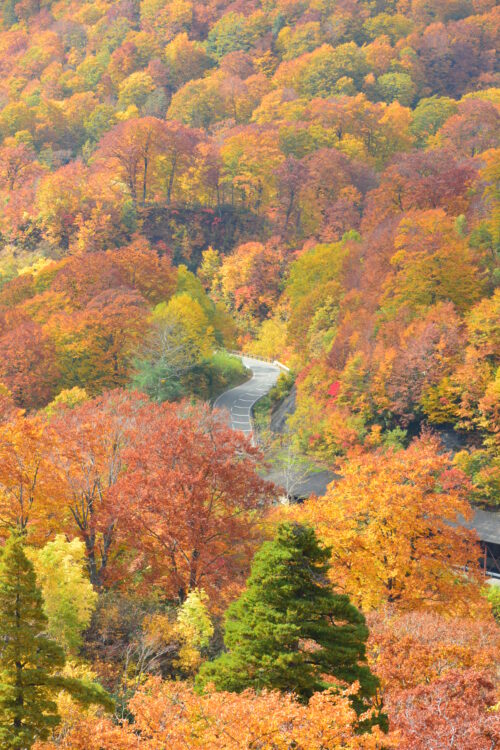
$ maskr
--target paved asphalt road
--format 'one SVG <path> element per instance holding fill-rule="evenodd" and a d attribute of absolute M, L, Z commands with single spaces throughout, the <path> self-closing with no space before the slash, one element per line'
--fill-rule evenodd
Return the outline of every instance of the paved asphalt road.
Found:
<path fill-rule="evenodd" d="M 233 429 L 242 431 L 247 435 L 252 435 L 251 407 L 274 386 L 281 371 L 277 366 L 247 357 L 241 357 L 246 368 L 252 371 L 252 378 L 243 384 L 221 394 L 215 402 L 214 406 L 222 410 L 226 410 L 228 422 Z M 480 539 L 488 545 L 491 550 L 500 550 L 500 513 L 494 513 L 476 510 L 474 521 L 465 525 L 471 528 L 476 528 Z M 322 477 L 329 472 L 322 472 L 321 476 L 315 473 L 303 480 L 304 490 L 300 497 L 308 497 L 312 492 L 320 496 L 326 491 L 323 486 L 330 482 L 334 475 Z M 319 481 L 321 487 L 309 486 L 312 480 Z M 276 484 L 281 484 L 279 477 L 270 477 Z M 500 578 L 499 572 L 495 566 L 495 577 Z M 494 580 L 490 578 L 490 582 L 499 584 L 499 580 Z M 488 567 L 489 573 L 493 571 L 493 567 Z"/>
<path fill-rule="evenodd" d="M 252 372 L 252 378 L 244 383 L 220 395 L 214 403 L 214 407 L 222 410 L 226 410 L 230 426 L 235 430 L 239 430 L 248 435 L 252 434 L 251 410 L 253 405 L 273 387 L 277 381 L 281 371 L 278 366 L 247 357 L 242 357 L 243 365 Z"/>

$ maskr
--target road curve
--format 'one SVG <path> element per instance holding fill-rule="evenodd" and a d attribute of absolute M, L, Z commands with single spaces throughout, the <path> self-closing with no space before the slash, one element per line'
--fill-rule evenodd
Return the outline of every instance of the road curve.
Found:
<path fill-rule="evenodd" d="M 278 366 L 248 357 L 242 356 L 242 362 L 252 373 L 251 379 L 240 385 L 221 394 L 214 403 L 214 407 L 226 412 L 228 422 L 233 429 L 243 431 L 247 436 L 252 436 L 252 427 L 251 410 L 254 404 L 274 386 L 281 372 Z M 463 523 L 469 528 L 475 528 L 482 543 L 493 549 L 500 548 L 500 514 L 476 509 L 473 522 Z M 336 476 L 327 472 L 321 472 L 321 478 L 318 472 L 305 478 L 301 485 L 304 489 L 304 494 L 299 495 L 300 499 L 308 497 L 312 493 L 321 497 L 326 492 L 326 486 Z M 493 572 L 493 562 L 486 570 L 493 576 L 486 580 L 500 586 L 500 568 L 498 568 L 499 558 Z M 311 477 L 319 479 L 320 484 L 319 489 L 315 486 L 311 488 L 308 481 Z M 273 476 L 272 480 L 277 484 L 282 483 Z"/>
<path fill-rule="evenodd" d="M 281 371 L 278 366 L 248 357 L 242 356 L 243 365 L 253 373 L 251 379 L 240 385 L 221 394 L 214 403 L 214 408 L 226 411 L 228 422 L 232 429 L 242 431 L 248 436 L 252 435 L 252 424 L 251 411 L 254 404 L 262 397 L 267 394 L 276 383 Z"/>

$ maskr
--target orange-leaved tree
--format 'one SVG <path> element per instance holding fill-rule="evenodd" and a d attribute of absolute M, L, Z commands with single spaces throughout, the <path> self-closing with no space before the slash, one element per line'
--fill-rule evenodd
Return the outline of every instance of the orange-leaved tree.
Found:
<path fill-rule="evenodd" d="M 55 395 L 58 379 L 60 375 L 56 359 L 56 353 L 54 345 L 41 326 L 28 319 L 22 319 L 0 337 L 0 381 L 9 389 L 15 403 L 22 408 L 35 409 L 45 405 Z"/>
<path fill-rule="evenodd" d="M 111 489 L 117 481 L 123 468 L 123 452 L 126 446 L 138 439 L 141 416 L 145 407 L 145 399 L 137 394 L 116 390 L 105 394 L 72 409 L 63 407 L 54 415 L 51 425 L 59 440 L 58 452 L 52 458 L 61 476 L 61 489 L 65 510 L 64 528 L 70 536 L 80 536 L 85 546 L 90 579 L 95 587 L 102 584 L 113 556 L 116 539 L 117 514 L 112 501 Z"/>
<path fill-rule="evenodd" d="M 75 312 L 71 316 L 63 315 L 53 317 L 48 326 L 55 343 L 63 387 L 70 388 L 76 386 L 85 387 L 91 394 L 122 386 L 127 382 L 130 366 L 138 344 L 147 327 L 148 309 L 146 302 L 140 294 L 125 287 L 106 290 L 94 297 L 83 310 Z"/>
<path fill-rule="evenodd" d="M 293 747 L 297 750 L 341 750 L 347 747 L 351 750 L 388 750 L 397 746 L 394 736 L 382 734 L 377 727 L 371 733 L 359 734 L 355 729 L 357 717 L 349 702 L 348 696 L 331 692 L 316 693 L 307 705 L 296 702 L 292 695 L 265 691 L 259 694 L 251 690 L 239 694 L 216 692 L 198 696 L 186 682 L 162 682 L 158 679 L 152 679 L 130 700 L 129 709 L 134 718 L 134 723 L 116 726 L 110 720 L 84 719 L 56 743 L 48 742 L 35 744 L 35 750 L 153 750 L 160 748 L 179 750 L 199 748 L 210 750 L 286 750 Z"/>
<path fill-rule="evenodd" d="M 61 521 L 61 490 L 59 473 L 52 461 L 52 455 L 58 451 L 58 438 L 42 416 L 36 415 L 25 417 L 19 412 L 10 421 L 0 424 L 0 535 L 6 537 L 11 529 L 17 529 L 28 532 L 30 541 L 43 540 Z"/>
<path fill-rule="evenodd" d="M 448 617 L 427 611 L 415 611 L 399 613 L 387 609 L 370 612 L 367 618 L 370 634 L 368 653 L 372 668 L 377 674 L 386 692 L 411 689 L 432 682 L 451 670 L 486 669 L 495 663 L 500 646 L 500 630 L 492 617 L 480 619 Z"/>
<path fill-rule="evenodd" d="M 229 580 L 233 582 L 246 573 L 249 556 L 254 547 L 256 528 L 262 510 L 273 495 L 273 487 L 259 477 L 256 471 L 260 457 L 259 452 L 243 434 L 231 431 L 217 413 L 211 413 L 207 406 L 165 404 L 151 406 L 145 417 L 148 427 L 140 442 L 130 446 L 124 453 L 126 470 L 114 487 L 113 494 L 119 515 L 121 532 L 144 557 L 144 566 L 154 579 L 182 601 L 189 591 L 201 586 L 207 589 L 222 588 Z"/>
<path fill-rule="evenodd" d="M 387 603 L 400 610 L 427 609 L 451 614 L 468 613 L 484 606 L 478 585 L 480 578 L 479 560 L 480 552 L 475 533 L 463 527 L 462 521 L 471 517 L 471 510 L 466 498 L 468 482 L 464 474 L 450 466 L 450 456 L 443 452 L 438 438 L 425 435 L 414 441 L 407 450 L 390 450 L 354 456 L 341 467 L 342 479 L 330 485 L 324 497 L 311 499 L 293 513 L 300 520 L 311 524 L 322 538 L 332 549 L 332 576 L 363 610 L 369 610 Z"/>
<path fill-rule="evenodd" d="M 470 669 L 465 671 L 454 670 L 448 672 L 439 679 L 427 685 L 423 684 L 411 690 L 395 693 L 386 704 L 393 723 L 400 731 L 400 750 L 447 750 L 454 747 L 466 750 L 491 750 L 499 745 L 500 739 L 500 713 L 496 704 L 498 697 L 495 675 L 485 670 Z"/>

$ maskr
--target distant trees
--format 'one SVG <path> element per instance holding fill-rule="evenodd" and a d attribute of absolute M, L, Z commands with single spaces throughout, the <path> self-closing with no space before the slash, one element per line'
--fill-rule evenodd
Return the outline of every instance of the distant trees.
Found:
<path fill-rule="evenodd" d="M 0 542 L 18 531 L 37 572 L 47 619 L 24 637 L 29 648 L 52 637 L 71 654 L 65 674 L 89 674 L 85 657 L 117 696 L 123 723 L 89 713 L 58 696 L 62 726 L 44 742 L 56 712 L 36 708 L 57 698 L 43 687 L 32 690 L 33 734 L 16 744 L 89 750 L 200 746 L 210 750 L 319 750 L 446 747 L 454 742 L 469 750 L 488 750 L 498 739 L 492 672 L 499 641 L 480 584 L 475 537 L 461 526 L 471 501 L 491 509 L 500 505 L 499 103 L 497 69 L 498 8 L 493 0 L 332 1 L 120 0 L 56 3 L 47 0 L 0 0 Z M 341 476 L 323 498 L 267 512 L 277 490 L 261 479 L 261 452 L 226 427 L 221 417 L 199 403 L 245 377 L 242 363 L 223 350 L 235 348 L 286 361 L 295 373 L 286 449 L 305 465 L 317 459 Z M 359 734 L 357 709 L 374 702 L 383 699 L 400 737 Z M 196 692 L 181 680 L 192 677 L 208 655 L 220 688 L 229 663 L 238 693 Z M 315 529 L 264 546 L 257 556 L 249 586 L 239 599 L 253 554 L 271 526 L 286 519 Z M 300 583 L 333 617 L 306 619 L 308 601 L 295 593 L 287 610 L 292 561 Z M 221 656 L 220 616 L 228 600 L 234 600 L 226 635 L 230 650 Z M 0 718 L 0 739 L 11 748 L 12 720 Z M 331 548 L 334 563 L 327 574 L 327 553 L 314 534 Z M 306 546 L 318 563 L 302 566 Z M 449 457 L 431 429 L 455 450 Z M 0 661 L 8 649 L 5 633 L 0 639 Z M 1 588 L 12 595 L 15 575 Z M 5 696 L 13 686 L 0 675 Z"/>
<path fill-rule="evenodd" d="M 382 300 L 382 305 L 391 314 L 394 308 L 399 309 L 404 306 L 413 311 L 427 308 L 439 301 L 449 300 L 460 310 L 466 310 L 481 297 L 481 283 L 479 271 L 470 250 L 464 242 L 457 236 L 451 221 L 441 209 L 409 213 L 399 224 L 394 240 L 395 253 L 390 260 L 395 272 L 387 277 L 386 292 Z"/>
<path fill-rule="evenodd" d="M 285 254 L 283 249 L 270 243 L 266 245 L 256 242 L 240 245 L 231 256 L 223 260 L 218 277 L 221 297 L 229 308 L 240 316 L 249 325 L 267 318 L 277 303 L 279 295 L 280 281 L 285 263 Z"/>
<path fill-rule="evenodd" d="M 117 185 L 115 180 L 103 179 L 102 175 L 77 160 L 64 165 L 59 169 L 45 176 L 41 181 L 37 191 L 35 205 L 36 214 L 32 219 L 36 224 L 36 229 L 55 247 L 63 250 L 100 251 L 122 244 L 126 240 L 130 227 L 124 219 L 125 208 L 123 191 Z M 25 211 L 28 216 L 32 216 L 33 206 L 26 206 Z"/>
<path fill-rule="evenodd" d="M 0 151 L 0 189 L 11 192 L 21 187 L 43 172 L 40 165 L 36 160 L 36 154 L 31 144 L 23 142 L 22 139 L 6 138 Z"/>
<path fill-rule="evenodd" d="M 138 200 L 145 202 L 148 196 L 150 170 L 161 146 L 163 131 L 163 123 L 158 119 L 150 117 L 137 120 L 130 120 L 118 125 L 104 137 L 101 143 L 101 153 L 103 158 L 107 158 L 118 167 L 119 173 L 128 190 L 134 204 L 137 204 Z"/>
<path fill-rule="evenodd" d="M 334 47 L 324 44 L 292 61 L 282 63 L 276 74 L 276 78 L 281 85 L 289 85 L 295 83 L 299 94 L 308 98 L 318 97 L 323 98 L 342 93 L 353 94 L 361 87 L 361 83 L 368 70 L 364 52 L 353 41 Z"/>
<path fill-rule="evenodd" d="M 453 216 L 462 212 L 466 204 L 465 193 L 475 177 L 475 165 L 465 160 L 457 161 L 451 153 L 445 149 L 424 151 L 419 151 L 400 155 L 381 175 L 380 184 L 368 196 L 364 216 L 364 228 L 371 228 L 380 223 L 382 218 L 399 215 L 403 212 L 415 209 L 421 210 L 442 208 Z"/>
<path fill-rule="evenodd" d="M 187 169 L 194 157 L 195 148 L 200 138 L 200 133 L 176 123 L 166 122 L 154 117 L 145 117 L 138 119 L 131 119 L 119 124 L 101 139 L 98 157 L 117 167 L 134 205 L 146 203 L 152 191 L 151 185 L 162 191 L 167 203 L 171 201 L 175 182 L 179 172 Z"/>

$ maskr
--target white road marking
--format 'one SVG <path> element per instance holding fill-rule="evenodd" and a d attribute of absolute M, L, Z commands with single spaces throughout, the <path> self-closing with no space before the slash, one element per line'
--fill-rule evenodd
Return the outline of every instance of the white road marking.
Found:
<path fill-rule="evenodd" d="M 246 435 L 252 436 L 252 417 L 251 410 L 255 403 L 275 385 L 279 375 L 279 369 L 275 366 L 262 363 L 251 358 L 243 357 L 243 362 L 252 372 L 252 378 L 244 384 L 227 391 L 216 400 L 214 406 L 227 411 L 229 425 L 235 429 L 242 432 Z"/>

